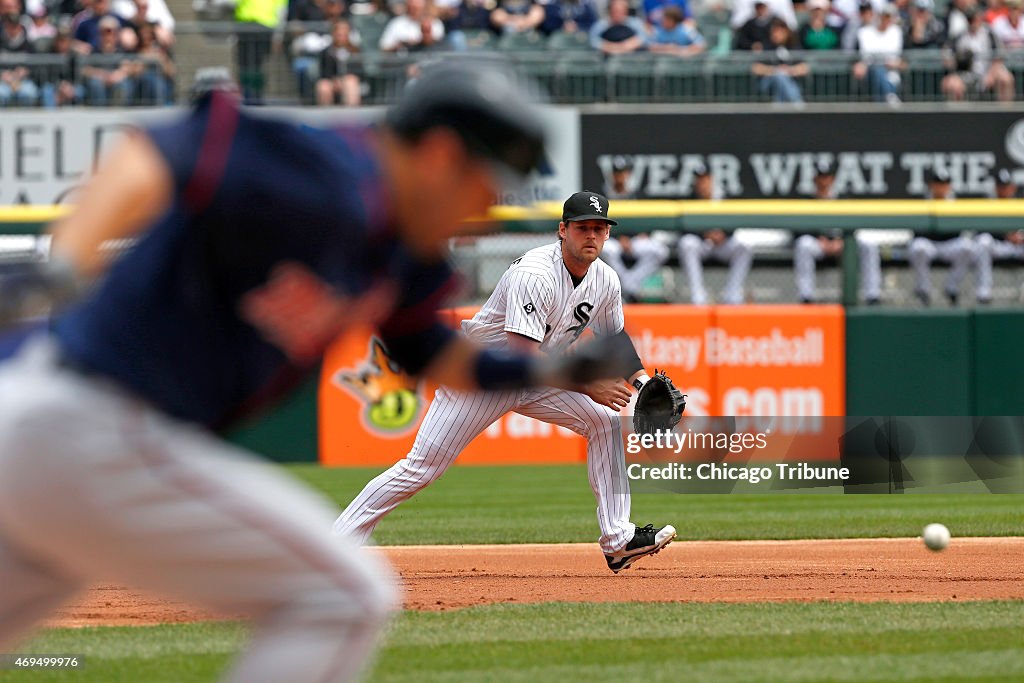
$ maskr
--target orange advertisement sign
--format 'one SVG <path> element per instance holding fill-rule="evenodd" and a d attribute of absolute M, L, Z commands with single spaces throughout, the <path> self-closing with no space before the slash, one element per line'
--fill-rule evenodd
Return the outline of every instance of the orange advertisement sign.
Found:
<path fill-rule="evenodd" d="M 320 384 L 318 405 L 319 415 L 320 461 L 326 465 L 389 465 L 404 457 L 412 447 L 417 431 L 436 389 L 436 385 L 411 378 L 400 371 L 387 357 L 383 349 L 368 331 L 350 334 L 335 344 L 325 356 Z M 571 431 L 510 412 L 494 423 L 470 444 L 457 459 L 462 464 L 572 463 L 585 461 L 585 441 Z M 476 307 L 447 310 L 443 315 L 453 327 L 476 312 Z"/>
<path fill-rule="evenodd" d="M 844 411 L 844 314 L 841 306 L 774 306 L 706 307 L 666 305 L 626 306 L 626 326 L 648 371 L 663 370 L 687 393 L 687 415 L 842 415 Z M 326 465 L 388 465 L 402 458 L 410 449 L 436 387 L 402 373 L 368 332 L 352 334 L 336 343 L 325 357 L 319 399 L 320 459 Z M 458 457 L 461 464 L 563 463 L 585 461 L 585 440 L 567 430 L 510 412 L 492 425 Z M 471 307 L 445 312 L 453 327 L 476 311 Z"/>
<path fill-rule="evenodd" d="M 845 373 L 844 312 L 841 306 L 795 306 L 777 305 L 692 307 L 663 305 L 659 306 L 627 306 L 627 328 L 647 369 L 664 369 L 687 394 L 687 415 L 767 416 L 844 415 L 845 406 Z"/>

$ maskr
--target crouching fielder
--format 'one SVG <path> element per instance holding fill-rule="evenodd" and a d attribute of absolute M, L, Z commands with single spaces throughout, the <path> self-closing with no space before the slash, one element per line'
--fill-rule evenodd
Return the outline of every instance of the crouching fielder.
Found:
<path fill-rule="evenodd" d="M 526 175 L 543 155 L 540 123 L 510 79 L 490 71 L 450 67 L 426 73 L 375 129 L 316 130 L 245 114 L 226 93 L 212 93 L 182 120 L 130 136 L 95 177 L 74 213 L 55 228 L 52 261 L 15 279 L 2 293 L 6 307 L 21 294 L 33 301 L 42 293 L 59 299 L 73 292 L 76 279 L 97 279 L 95 285 L 0 370 L 0 651 L 80 588 L 96 581 L 112 581 L 175 596 L 208 608 L 253 617 L 253 639 L 227 676 L 236 683 L 347 682 L 362 668 L 397 595 L 385 563 L 330 533 L 333 505 L 217 437 L 219 430 L 313 374 L 324 349 L 352 323 L 376 324 L 403 368 L 467 388 L 549 385 L 573 374 L 568 363 L 545 365 L 526 355 L 502 357 L 471 345 L 437 321 L 436 308 L 453 278 L 441 250 L 466 217 L 485 211 L 496 191 L 498 170 Z M 111 264 L 105 241 L 137 236 L 136 246 Z M 583 373 L 563 385 L 601 375 Z"/>
<path fill-rule="evenodd" d="M 630 520 L 630 502 L 619 413 L 632 396 L 623 379 L 592 382 L 581 392 L 550 388 L 490 392 L 460 391 L 444 386 L 439 388 L 418 432 L 411 453 L 369 483 L 335 522 L 335 532 L 365 541 L 383 517 L 441 475 L 470 442 L 496 420 L 511 411 L 568 428 L 588 439 L 588 476 L 597 501 L 600 546 L 612 571 L 618 573 L 639 558 L 657 552 L 676 536 L 673 526 L 637 528 Z M 527 349 L 557 356 L 568 352 L 588 326 L 600 337 L 625 337 L 620 281 L 612 268 L 598 259 L 614 221 L 608 217 L 608 199 L 596 193 L 579 192 L 565 201 L 558 242 L 531 250 L 512 263 L 479 313 L 461 324 L 466 335 L 491 347 Z M 625 377 L 638 388 L 649 379 L 634 349 L 633 362 Z"/>

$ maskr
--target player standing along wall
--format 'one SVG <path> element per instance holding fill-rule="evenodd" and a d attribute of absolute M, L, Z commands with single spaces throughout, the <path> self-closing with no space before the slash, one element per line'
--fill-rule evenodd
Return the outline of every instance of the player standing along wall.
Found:
<path fill-rule="evenodd" d="M 841 306 L 706 306 L 626 305 L 626 326 L 648 368 L 665 370 L 688 395 L 687 415 L 756 415 L 789 416 L 843 415 L 845 411 L 845 316 Z M 425 386 L 394 370 L 383 349 L 365 333 L 351 335 L 335 344 L 325 358 L 319 396 L 320 461 L 327 465 L 389 465 L 409 449 L 435 387 Z M 571 432 L 512 413 L 504 417 L 473 442 L 458 459 L 461 464 L 504 464 L 584 462 L 586 442 Z M 473 315 L 475 308 L 464 308 L 451 311 L 451 324 Z"/>

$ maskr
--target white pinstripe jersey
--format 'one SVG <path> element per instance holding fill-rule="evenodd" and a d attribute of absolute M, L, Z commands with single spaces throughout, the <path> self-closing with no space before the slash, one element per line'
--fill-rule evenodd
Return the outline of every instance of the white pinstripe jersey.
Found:
<path fill-rule="evenodd" d="M 463 333 L 485 345 L 502 346 L 507 344 L 506 332 L 514 332 L 541 342 L 541 349 L 550 353 L 560 353 L 569 348 L 587 328 L 599 335 L 613 335 L 623 330 L 624 322 L 619 277 L 612 268 L 599 259 L 592 263 L 580 284 L 575 287 L 563 261 L 561 243 L 556 242 L 531 250 L 512 263 L 481 310 L 470 320 L 462 321 Z"/>

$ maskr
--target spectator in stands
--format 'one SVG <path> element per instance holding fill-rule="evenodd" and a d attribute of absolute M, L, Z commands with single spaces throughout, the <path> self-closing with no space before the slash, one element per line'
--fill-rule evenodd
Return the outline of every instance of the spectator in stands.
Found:
<path fill-rule="evenodd" d="M 1005 235 L 1001 240 L 988 233 L 983 233 L 977 237 L 975 246 L 976 292 L 977 301 L 982 304 L 990 303 L 993 295 L 992 265 L 994 259 L 1013 259 L 1024 261 L 1024 230 L 1016 230 Z M 1019 198 L 1018 186 L 1011 171 L 1005 168 L 997 171 L 994 185 L 995 189 L 994 196 L 998 199 L 1010 199 Z"/>
<path fill-rule="evenodd" d="M 30 33 L 30 22 L 21 14 L 19 0 L 0 0 L 0 50 L 9 53 L 27 53 L 33 51 Z"/>
<path fill-rule="evenodd" d="M 34 48 L 28 36 L 27 22 L 22 21 L 18 0 L 0 0 L 0 54 L 33 54 Z M 39 93 L 38 87 L 32 79 L 28 68 L 22 64 L 8 68 L 0 69 L 0 106 L 8 106 L 12 101 L 23 106 L 31 106 L 36 103 Z"/>
<path fill-rule="evenodd" d="M 967 234 L 947 233 L 937 233 L 926 235 L 918 235 L 911 241 L 908 258 L 913 270 L 915 280 L 914 295 L 926 306 L 931 305 L 932 289 L 930 266 L 933 261 L 938 260 L 951 264 L 944 286 L 945 293 L 952 306 L 957 304 L 962 283 L 970 267 L 975 261 L 974 241 Z M 944 168 L 933 168 L 928 175 L 929 197 L 937 201 L 950 201 L 955 198 L 949 173 Z"/>
<path fill-rule="evenodd" d="M 847 21 L 842 30 L 840 44 L 842 49 L 846 51 L 856 51 L 858 47 L 857 35 L 860 28 L 870 25 L 874 22 L 874 6 L 870 0 L 860 0 L 858 5 L 856 14 Z"/>
<path fill-rule="evenodd" d="M 827 258 L 839 258 L 844 250 L 844 240 L 840 232 L 822 235 L 804 234 L 797 235 L 794 244 L 794 267 L 797 293 L 801 302 L 807 304 L 813 303 L 817 300 L 816 269 L 817 263 Z M 858 233 L 856 240 L 858 248 L 860 279 L 863 298 L 868 305 L 879 304 L 881 294 L 881 264 L 878 244 L 864 238 Z M 815 199 L 830 200 L 838 198 L 835 186 L 835 167 L 830 163 L 822 161 L 816 164 L 815 182 Z"/>
<path fill-rule="evenodd" d="M 903 33 L 895 21 L 897 10 L 894 5 L 887 5 L 880 14 L 877 25 L 871 24 L 863 26 L 857 32 L 858 49 L 860 58 L 853 68 L 853 77 L 859 81 L 867 80 L 869 90 L 876 101 L 897 105 L 901 102 L 898 93 L 900 82 L 900 70 L 905 67 L 901 57 L 903 46 Z"/>
<path fill-rule="evenodd" d="M 156 39 L 159 44 L 170 49 L 174 44 L 175 21 L 173 16 L 164 0 L 113 0 L 112 5 L 113 13 L 129 21 L 137 29 L 147 23 L 155 23 Z"/>
<path fill-rule="evenodd" d="M 588 33 L 598 19 L 598 11 L 593 0 L 553 0 L 544 5 L 545 18 L 540 27 L 541 32 L 548 35 L 558 32 L 573 33 Z"/>
<path fill-rule="evenodd" d="M 405 14 L 393 17 L 386 26 L 379 43 L 380 50 L 387 52 L 406 52 L 427 50 L 439 45 L 444 38 L 444 26 L 440 19 L 432 16 L 426 0 L 407 0 Z"/>
<path fill-rule="evenodd" d="M 963 101 L 969 93 L 993 92 L 999 101 L 1008 102 L 1014 99 L 1014 78 L 999 55 L 1002 46 L 990 27 L 986 25 L 980 12 L 968 10 L 967 15 L 969 22 L 968 30 L 950 43 L 946 51 L 945 60 L 949 72 L 942 82 L 942 89 L 949 100 Z"/>
<path fill-rule="evenodd" d="M 716 229 L 705 232 L 702 236 L 687 234 L 681 237 L 678 244 L 679 260 L 687 277 L 691 293 L 692 304 L 705 305 L 708 301 L 703 275 L 703 263 L 708 260 L 715 260 L 729 265 L 729 273 L 727 283 L 722 293 L 721 301 L 726 304 L 739 304 L 743 302 L 744 284 L 752 262 L 752 251 L 750 247 L 725 231 Z M 716 200 L 720 198 L 720 192 L 708 168 L 703 165 L 695 169 L 693 176 L 693 199 Z"/>
<path fill-rule="evenodd" d="M 977 11 L 976 0 L 953 0 L 946 17 L 945 22 L 945 32 L 946 40 L 950 42 L 954 41 L 967 32 L 970 22 L 967 14 Z"/>
<path fill-rule="evenodd" d="M 432 0 L 433 15 L 440 19 L 444 28 L 445 42 L 450 48 L 460 52 L 468 48 L 465 43 L 465 34 L 453 23 L 458 17 L 463 0 Z"/>
<path fill-rule="evenodd" d="M 387 0 L 348 0 L 349 7 L 346 16 L 350 13 L 353 15 L 368 15 L 375 14 L 386 15 L 391 13 Z"/>
<path fill-rule="evenodd" d="M 679 9 L 684 21 L 690 25 L 695 27 L 695 22 L 693 22 L 693 15 L 688 0 L 643 0 L 642 6 L 644 17 L 649 31 L 654 31 L 657 27 L 662 25 L 662 19 L 664 11 L 669 7 L 675 7 Z"/>
<path fill-rule="evenodd" d="M 332 42 L 320 55 L 320 78 L 316 84 L 316 102 L 320 106 L 334 105 L 340 102 L 346 106 L 359 106 L 361 102 L 361 66 L 352 57 L 358 55 L 360 47 L 352 41 L 350 25 L 346 20 L 339 20 L 332 25 Z"/>
<path fill-rule="evenodd" d="M 595 23 L 590 32 L 590 43 L 593 48 L 609 55 L 632 53 L 643 49 L 646 45 L 646 30 L 642 21 L 634 17 L 629 16 L 629 5 L 628 0 L 609 0 L 607 19 L 602 19 Z"/>
<path fill-rule="evenodd" d="M 992 25 L 992 30 L 996 37 L 1007 50 L 1018 50 L 1024 47 L 1024 21 L 1022 21 L 1022 0 L 1007 0 L 1007 15 L 996 18 Z"/>
<path fill-rule="evenodd" d="M 70 28 L 73 34 L 84 20 L 91 18 L 93 15 L 93 0 L 62 0 L 61 13 L 63 15 L 72 14 Z M 77 51 L 79 46 L 73 44 Z M 64 11 L 70 8 L 70 12 Z"/>
<path fill-rule="evenodd" d="M 71 105 L 81 102 L 84 98 L 84 87 L 78 83 L 76 75 L 77 61 L 72 50 L 72 35 L 70 27 L 61 27 L 54 38 L 50 51 L 52 54 L 63 55 L 67 58 L 58 70 L 49 74 L 48 82 L 44 84 L 41 90 L 43 105 L 48 108 Z"/>
<path fill-rule="evenodd" d="M 840 36 L 838 31 L 827 22 L 830 9 L 830 0 L 808 0 L 806 6 L 809 12 L 808 20 L 801 26 L 798 35 L 798 42 L 801 49 L 808 50 L 833 50 L 838 48 L 840 44 Z"/>
<path fill-rule="evenodd" d="M 120 42 L 120 24 L 114 16 L 104 16 L 99 23 L 99 47 L 91 54 L 108 58 L 98 63 L 87 63 L 81 68 L 82 75 L 86 82 L 87 100 L 90 104 L 102 106 L 112 103 L 127 106 L 133 103 L 133 95 L 136 83 L 135 79 L 141 71 L 140 64 L 128 59 Z M 125 59 L 111 59 L 120 55 L 125 55 Z"/>
<path fill-rule="evenodd" d="M 991 25 L 999 18 L 1007 16 L 1008 10 L 1008 0 L 988 0 L 984 12 L 984 20 L 986 24 Z"/>
<path fill-rule="evenodd" d="M 491 20 L 491 14 L 494 8 L 494 0 L 448 0 L 446 4 L 437 6 L 438 15 L 442 20 L 448 45 L 454 50 L 459 51 L 480 47 L 493 35 L 499 33 Z M 472 40 L 466 36 L 468 31 L 476 34 Z"/>
<path fill-rule="evenodd" d="M 769 41 L 764 50 L 763 55 L 751 68 L 752 73 L 759 77 L 758 86 L 760 92 L 771 97 L 774 102 L 785 103 L 803 103 L 801 88 L 796 79 L 806 76 L 809 72 L 808 64 L 793 54 L 792 49 L 795 44 L 795 40 L 788 26 L 783 20 L 777 18 L 772 20 Z"/>
<path fill-rule="evenodd" d="M 287 20 L 290 22 L 320 22 L 329 21 L 329 12 L 326 6 L 326 0 L 296 0 L 289 3 L 288 8 Z"/>
<path fill-rule="evenodd" d="M 159 26 L 155 21 L 146 21 L 138 27 L 138 46 L 135 53 L 141 58 L 142 69 L 138 75 L 139 96 L 142 104 L 152 106 L 163 106 L 173 104 L 173 92 L 176 67 L 167 49 L 157 38 Z"/>
<path fill-rule="evenodd" d="M 30 21 L 25 25 L 28 39 L 36 52 L 44 52 L 48 51 L 57 33 L 57 27 L 50 21 L 49 10 L 44 3 L 39 3 L 30 11 L 29 16 Z"/>
<path fill-rule="evenodd" d="M 766 5 L 766 10 L 769 17 L 775 17 L 783 19 L 792 31 L 797 31 L 798 25 L 792 0 L 763 0 Z M 757 15 L 757 5 L 762 3 L 762 0 L 733 0 L 733 12 L 730 19 L 730 25 L 734 30 L 742 28 L 748 21 Z M 754 49 L 752 48 L 740 48 L 744 49 Z"/>
<path fill-rule="evenodd" d="M 769 43 L 771 27 L 772 16 L 768 6 L 766 0 L 757 0 L 754 5 L 754 15 L 746 21 L 735 31 L 733 45 L 734 49 L 741 50 L 761 51 Z"/>
<path fill-rule="evenodd" d="M 673 5 L 665 8 L 661 14 L 661 22 L 655 28 L 648 47 L 651 52 L 687 57 L 700 53 L 706 49 L 706 42 L 703 36 L 692 26 L 685 23 L 682 11 L 679 7 Z"/>
<path fill-rule="evenodd" d="M 933 0 L 913 0 L 913 5 L 910 15 L 910 19 L 905 29 L 904 44 L 905 49 L 924 49 L 940 47 L 943 37 L 943 25 L 933 14 Z"/>
<path fill-rule="evenodd" d="M 290 51 L 293 57 L 292 70 L 296 77 L 300 96 L 305 100 L 314 99 L 314 85 L 319 76 L 319 67 L 322 53 L 330 44 L 332 40 L 329 28 L 344 17 L 346 7 L 342 0 L 316 0 L 295 9 L 293 16 L 296 23 L 290 25 L 289 30 L 293 37 L 290 47 Z M 329 32 L 324 32 L 318 29 L 308 30 L 305 22 L 327 22 Z M 350 39 L 354 44 L 361 45 L 361 36 L 353 28 L 350 32 Z M 300 17 L 311 17 L 319 15 L 319 19 L 300 19 Z"/>
<path fill-rule="evenodd" d="M 129 48 L 134 47 L 134 33 L 131 29 L 128 20 L 112 12 L 110 0 L 92 0 L 91 14 L 80 22 L 74 32 L 74 38 L 82 48 L 83 52 L 95 52 L 100 49 L 101 35 L 100 22 L 108 17 L 118 25 L 117 31 L 132 35 L 122 35 L 118 37 L 118 44 Z M 108 20 L 107 25 L 112 25 Z"/>
<path fill-rule="evenodd" d="M 493 26 L 501 33 L 520 33 L 535 30 L 541 25 L 545 18 L 545 10 L 541 5 L 533 0 L 500 0 L 498 6 L 491 12 L 490 19 Z"/>
<path fill-rule="evenodd" d="M 285 12 L 287 0 L 238 0 L 235 6 L 235 20 L 237 24 L 236 53 L 239 83 L 245 101 L 250 104 L 262 104 L 265 85 L 264 65 L 272 50 L 275 32 L 278 28 Z"/>

